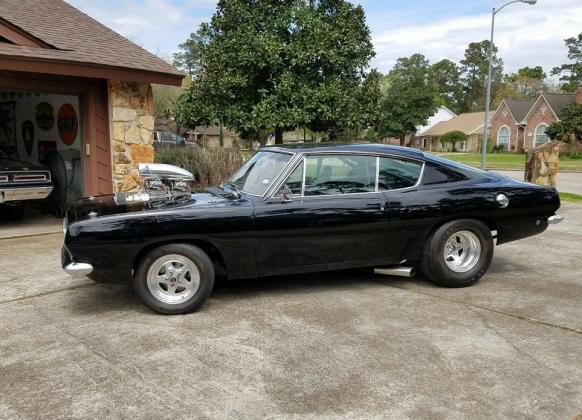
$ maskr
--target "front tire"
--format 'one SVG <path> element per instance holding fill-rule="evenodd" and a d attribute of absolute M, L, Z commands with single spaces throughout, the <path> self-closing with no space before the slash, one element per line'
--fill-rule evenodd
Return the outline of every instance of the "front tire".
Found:
<path fill-rule="evenodd" d="M 148 308 L 162 314 L 182 314 L 195 311 L 202 305 L 212 291 L 215 276 L 212 262 L 201 249 L 192 245 L 182 244 L 171 244 L 162 246 L 151 251 L 140 261 L 133 279 L 133 283 L 136 293 Z"/>
<path fill-rule="evenodd" d="M 463 219 L 445 223 L 432 234 L 425 247 L 421 265 L 422 273 L 432 282 L 440 286 L 456 288 L 470 286 L 479 280 L 485 273 L 489 267 L 492 260 L 494 248 L 493 239 L 487 226 L 482 222 L 471 219 Z"/>

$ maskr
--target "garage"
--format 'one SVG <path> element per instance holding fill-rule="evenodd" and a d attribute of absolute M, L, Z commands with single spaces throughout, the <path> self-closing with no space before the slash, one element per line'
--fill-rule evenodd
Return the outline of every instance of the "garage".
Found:
<path fill-rule="evenodd" d="M 0 170 L 0 208 L 25 206 L 24 218 L 16 223 L 3 216 L 0 224 L 0 236 L 14 226 L 36 225 L 39 219 L 48 220 L 47 215 L 60 216 L 68 203 L 80 197 L 134 190 L 138 187 L 136 169 L 138 164 L 153 161 L 153 102 L 151 84 L 181 85 L 183 74 L 162 60 L 61 0 L 34 1 L 30 0 L 5 0 L 0 11 L 0 149 L 5 171 Z M 46 199 L 39 199 L 41 191 L 22 195 L 9 191 L 8 184 L 40 182 L 41 164 L 49 171 L 52 190 Z M 22 175 L 8 174 L 8 166 Z M 36 173 L 24 175 L 25 169 Z"/>

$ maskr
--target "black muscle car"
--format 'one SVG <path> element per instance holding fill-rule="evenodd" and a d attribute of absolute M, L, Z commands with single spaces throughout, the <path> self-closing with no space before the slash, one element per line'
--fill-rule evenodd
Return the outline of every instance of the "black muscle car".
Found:
<path fill-rule="evenodd" d="M 0 203 L 9 214 L 11 218 L 19 218 L 22 214 L 22 203 L 27 200 L 42 199 L 46 198 L 53 190 L 50 171 L 44 166 L 12 159 L 0 150 Z"/>
<path fill-rule="evenodd" d="M 562 218 L 554 212 L 560 207 L 559 196 L 554 189 L 513 180 L 498 174 L 468 167 L 414 149 L 370 144 L 366 145 L 327 145 L 261 148 L 227 183 L 202 193 L 189 194 L 182 187 L 173 189 L 162 184 L 173 172 L 153 168 L 150 172 L 153 187 L 136 194 L 92 197 L 78 201 L 67 212 L 62 264 L 67 273 L 87 275 L 97 281 L 132 281 L 136 292 L 146 305 L 159 313 L 176 314 L 196 310 L 210 294 L 216 273 L 234 279 L 361 267 L 380 267 L 385 274 L 412 276 L 417 268 L 432 282 L 447 287 L 463 287 L 474 283 L 487 271 L 493 256 L 494 242 L 500 244 L 537 234 Z M 175 173 L 175 182 L 185 175 Z M 155 173 L 166 176 L 155 181 Z"/>

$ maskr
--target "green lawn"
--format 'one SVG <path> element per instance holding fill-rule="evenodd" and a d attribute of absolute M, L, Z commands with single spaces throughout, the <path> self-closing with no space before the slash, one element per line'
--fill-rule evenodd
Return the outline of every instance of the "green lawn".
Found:
<path fill-rule="evenodd" d="M 572 193 L 567 193 L 561 192 L 559 193 L 560 199 L 561 201 L 576 202 L 582 202 L 582 195 L 580 195 Z"/>
<path fill-rule="evenodd" d="M 487 169 L 513 169 L 524 170 L 526 154 L 491 153 L 487 154 Z M 472 166 L 479 167 L 480 163 L 481 155 L 477 153 L 434 153 L 445 158 Z M 582 171 L 582 159 L 572 159 L 566 152 L 560 155 L 558 166 L 559 170 L 572 171 Z"/>

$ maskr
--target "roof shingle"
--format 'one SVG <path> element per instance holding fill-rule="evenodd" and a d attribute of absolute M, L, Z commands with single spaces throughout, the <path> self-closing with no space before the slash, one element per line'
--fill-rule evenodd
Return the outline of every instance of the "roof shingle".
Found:
<path fill-rule="evenodd" d="M 450 131 L 461 131 L 467 135 L 471 134 L 480 127 L 483 127 L 484 117 L 484 112 L 473 112 L 471 113 L 463 113 L 449 120 L 440 122 L 431 127 L 427 130 L 419 134 L 419 136 L 434 136 L 436 137 L 441 136 Z"/>
<path fill-rule="evenodd" d="M 182 73 L 166 62 L 130 41 L 62 0 L 1 0 L 0 17 L 55 48 L 31 47 L 0 43 L 0 55 L 27 58 L 33 58 L 98 65 L 160 73 L 179 77 Z"/>

